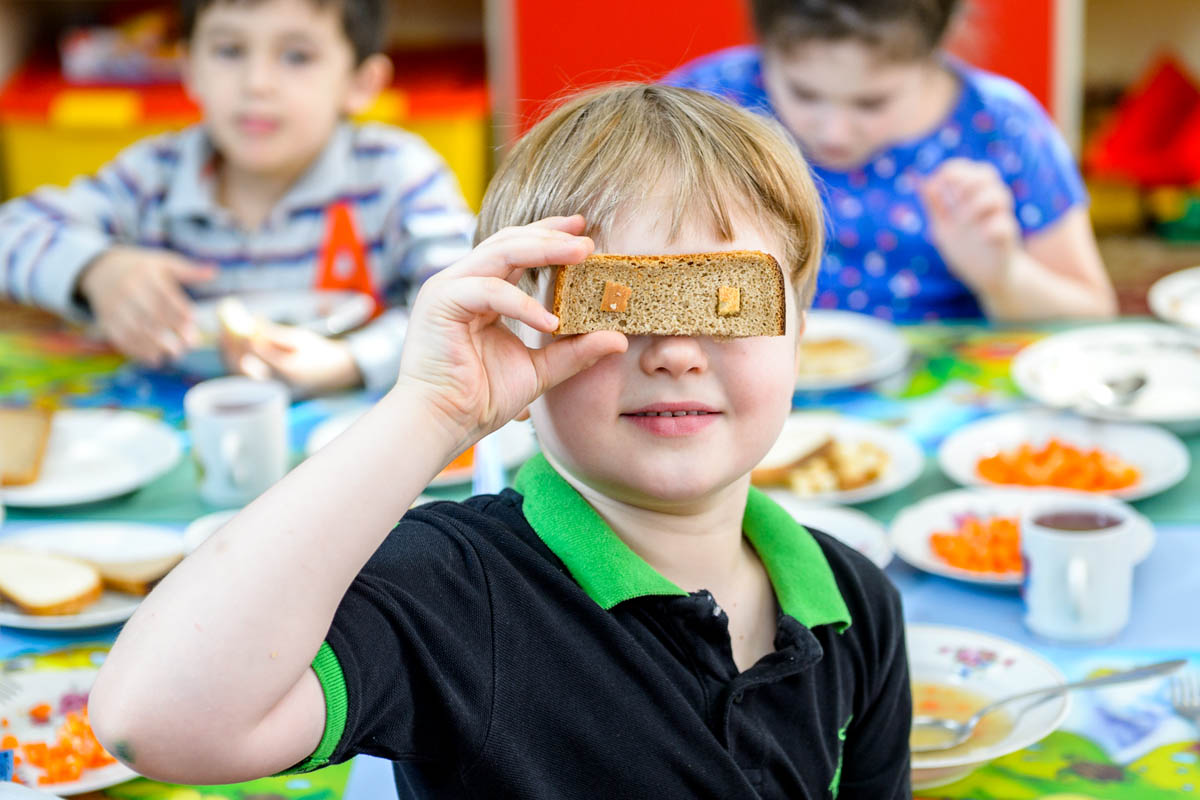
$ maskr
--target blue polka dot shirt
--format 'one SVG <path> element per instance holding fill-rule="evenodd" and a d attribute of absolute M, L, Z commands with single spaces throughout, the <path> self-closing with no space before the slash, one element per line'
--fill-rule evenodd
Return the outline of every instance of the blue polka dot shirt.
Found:
<path fill-rule="evenodd" d="M 1017 219 L 1025 237 L 1056 223 L 1070 208 L 1087 203 L 1085 188 L 1068 147 L 1038 102 L 1016 83 L 948 58 L 945 63 L 958 75 L 962 89 L 949 115 L 927 134 L 892 145 L 858 167 L 846 172 L 811 166 L 827 212 L 827 246 L 818 278 L 815 307 L 853 310 L 896 321 L 979 318 L 983 313 L 975 296 L 949 269 L 931 240 L 925 209 L 917 190 L 921 180 L 950 158 L 960 157 L 993 163 L 1013 194 Z M 668 84 L 704 90 L 759 113 L 776 116 L 763 86 L 761 58 L 757 46 L 742 46 L 712 53 L 682 67 L 665 78 Z"/>

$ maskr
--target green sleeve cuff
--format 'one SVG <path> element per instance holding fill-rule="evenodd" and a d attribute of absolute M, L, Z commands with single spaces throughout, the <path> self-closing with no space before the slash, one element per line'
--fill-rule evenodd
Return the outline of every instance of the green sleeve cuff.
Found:
<path fill-rule="evenodd" d="M 347 718 L 348 699 L 344 675 L 334 652 L 327 642 L 323 642 L 311 665 L 318 678 L 324 694 L 326 713 L 324 733 L 315 751 L 305 761 L 279 774 L 289 774 L 307 772 L 326 766 L 344 732 Z"/>

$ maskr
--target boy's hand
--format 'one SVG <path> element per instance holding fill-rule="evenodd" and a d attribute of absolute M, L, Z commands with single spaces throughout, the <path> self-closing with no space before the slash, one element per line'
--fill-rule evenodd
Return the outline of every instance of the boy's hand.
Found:
<path fill-rule="evenodd" d="M 194 263 L 176 254 L 162 250 L 117 246 L 108 250 L 93 260 L 79 278 L 79 291 L 88 302 L 103 334 L 120 352 L 142 363 L 157 367 L 165 360 L 177 358 L 197 342 L 191 302 L 180 285 L 207 281 L 215 276 L 215 268 Z"/>
<path fill-rule="evenodd" d="M 525 226 L 504 229 L 487 239 L 462 260 L 426 281 L 414 303 L 402 355 L 398 391 L 417 390 L 427 398 L 442 424 L 466 446 L 510 421 L 539 395 L 607 355 L 624 351 L 628 344 L 623 334 L 607 331 L 562 338 L 540 349 L 530 349 L 500 320 L 501 314 L 547 334 L 557 328 L 558 320 L 537 301 L 514 286 L 523 269 L 583 261 L 593 250 L 593 241 L 581 235 L 585 221 L 579 216 L 553 217 Z"/>
<path fill-rule="evenodd" d="M 251 335 L 241 336 L 223 327 L 220 342 L 223 358 L 231 370 L 255 378 L 280 378 L 304 396 L 333 392 L 361 385 L 362 379 L 348 345 L 302 328 L 259 321 Z"/>
<path fill-rule="evenodd" d="M 958 158 L 948 160 L 922 185 L 921 192 L 927 207 L 933 241 L 950 269 L 977 294 L 990 295 L 1004 285 L 1006 275 L 1021 249 L 1021 234 L 1014 212 L 1013 197 L 997 170 L 989 163 Z"/>

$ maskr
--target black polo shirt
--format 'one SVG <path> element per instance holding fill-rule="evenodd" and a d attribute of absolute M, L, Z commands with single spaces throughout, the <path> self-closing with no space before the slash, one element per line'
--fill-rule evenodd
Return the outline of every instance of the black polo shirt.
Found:
<path fill-rule="evenodd" d="M 733 662 L 727 616 L 707 590 L 688 594 L 656 572 L 621 541 L 577 492 L 539 455 L 521 469 L 515 491 L 423 506 L 408 512 L 349 587 L 314 665 L 326 695 L 326 732 L 314 755 L 296 769 L 311 769 L 365 752 L 411 765 L 397 775 L 423 797 L 486 798 L 781 798 L 910 798 L 908 741 L 911 703 L 899 594 L 866 558 L 822 533 L 807 531 L 761 492 L 751 491 L 742 528 L 766 568 L 779 603 L 775 649 L 741 674 Z"/>

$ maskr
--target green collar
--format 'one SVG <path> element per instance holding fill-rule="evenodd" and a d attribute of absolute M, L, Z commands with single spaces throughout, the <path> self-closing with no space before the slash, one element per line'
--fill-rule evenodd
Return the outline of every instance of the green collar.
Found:
<path fill-rule="evenodd" d="M 596 603 L 607 610 L 626 600 L 647 595 L 684 595 L 688 594 L 652 568 L 614 533 L 604 520 L 540 453 L 522 467 L 515 481 L 515 489 L 523 495 L 523 515 L 540 538 L 565 565 L 575 580 Z M 744 531 L 764 564 L 783 612 L 810 628 L 833 623 L 840 633 L 851 624 L 850 615 L 825 557 L 812 535 L 771 499 L 755 488 L 750 489 L 743 524 Z"/>

